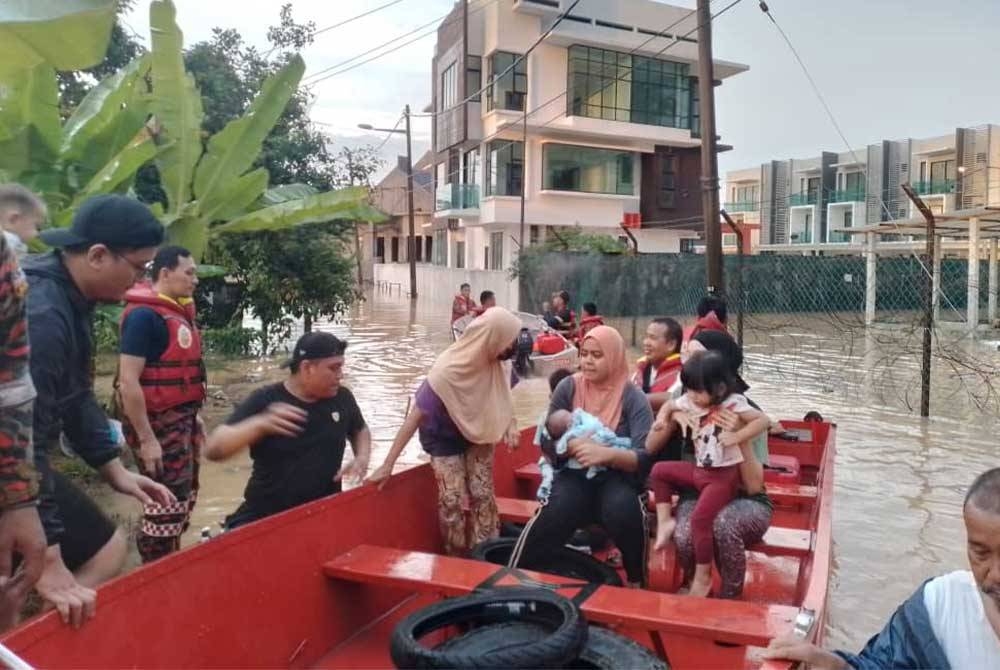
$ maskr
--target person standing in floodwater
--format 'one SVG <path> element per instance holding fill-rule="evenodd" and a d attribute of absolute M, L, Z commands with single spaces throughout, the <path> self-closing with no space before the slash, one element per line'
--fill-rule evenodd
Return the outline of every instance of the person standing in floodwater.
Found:
<path fill-rule="evenodd" d="M 204 436 L 199 414 L 206 395 L 205 376 L 200 333 L 195 322 L 194 291 L 198 283 L 195 263 L 190 252 L 183 247 L 168 246 L 159 250 L 152 264 L 153 285 L 139 284 L 126 294 L 126 308 L 122 316 L 118 376 L 118 402 L 125 440 L 132 450 L 140 472 L 169 487 L 178 500 L 167 507 L 154 503 L 143 506 L 143 519 L 136 540 L 141 560 L 148 562 L 180 549 L 180 538 L 188 525 L 198 492 L 198 460 Z"/>
<path fill-rule="evenodd" d="M 471 295 L 471 286 L 467 283 L 463 283 L 460 287 L 460 292 L 454 297 L 452 308 L 451 324 L 453 324 L 470 313 L 473 313 L 477 306 Z"/>
<path fill-rule="evenodd" d="M 518 441 L 511 390 L 511 378 L 506 363 L 514 354 L 521 321 L 503 307 L 493 307 L 473 321 L 458 340 L 439 356 L 416 393 L 414 407 L 403 423 L 384 462 L 367 480 L 382 488 L 390 478 L 394 464 L 418 428 L 421 445 L 430 456 L 438 487 L 438 515 L 447 554 L 459 554 L 499 533 L 499 519 L 493 484 L 493 446 L 505 438 L 512 447 Z M 470 509 L 468 525 L 462 506 L 463 496 L 468 496 Z"/>

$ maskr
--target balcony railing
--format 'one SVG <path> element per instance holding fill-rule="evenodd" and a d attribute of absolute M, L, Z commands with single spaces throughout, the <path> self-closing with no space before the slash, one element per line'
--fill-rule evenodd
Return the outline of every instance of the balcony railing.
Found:
<path fill-rule="evenodd" d="M 740 201 L 734 202 L 724 203 L 724 209 L 728 212 L 732 213 L 745 212 L 757 212 L 760 208 L 760 203 L 756 201 Z"/>
<path fill-rule="evenodd" d="M 800 193 L 789 195 L 789 202 L 790 206 L 815 205 L 818 201 L 818 194 L 813 192 L 807 193 Z"/>
<path fill-rule="evenodd" d="M 866 194 L 865 189 L 861 189 L 850 189 L 833 191 L 830 196 L 830 202 L 834 203 L 853 202 L 864 202 Z"/>
<path fill-rule="evenodd" d="M 810 244 L 812 241 L 812 237 L 811 230 L 806 230 L 796 231 L 792 231 L 789 237 L 791 244 Z"/>
<path fill-rule="evenodd" d="M 920 181 L 912 182 L 911 185 L 916 193 L 920 195 L 946 194 L 955 192 L 955 180 L 947 179 L 938 181 Z"/>
<path fill-rule="evenodd" d="M 479 209 L 480 186 L 476 184 L 469 184 L 449 183 L 439 185 L 436 191 L 436 211 L 451 210 Z"/>

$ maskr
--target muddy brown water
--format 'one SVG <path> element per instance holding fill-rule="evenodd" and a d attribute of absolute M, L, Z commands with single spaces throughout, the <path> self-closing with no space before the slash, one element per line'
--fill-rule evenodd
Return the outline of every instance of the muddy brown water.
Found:
<path fill-rule="evenodd" d="M 1000 464 L 996 435 L 1000 426 L 993 411 L 985 412 L 970 399 L 976 382 L 946 369 L 935 369 L 932 418 L 924 421 L 907 407 L 917 402 L 919 377 L 916 359 L 844 322 L 802 316 L 751 320 L 747 323 L 745 375 L 754 397 L 773 417 L 797 418 L 814 409 L 839 425 L 834 518 L 834 558 L 828 638 L 830 644 L 855 649 L 880 628 L 894 608 L 927 577 L 967 566 L 961 511 L 962 494 L 977 473 Z M 407 409 L 407 400 L 424 376 L 434 357 L 450 343 L 447 305 L 413 305 L 406 299 L 376 295 L 355 307 L 341 322 L 318 325 L 350 341 L 345 384 L 353 390 L 374 435 L 372 469 L 381 462 Z M 200 496 L 184 545 L 196 543 L 202 526 L 217 531 L 219 521 L 239 504 L 251 468 L 245 453 L 225 463 L 203 464 Z M 223 420 L 233 406 L 259 385 L 283 379 L 278 359 L 216 362 L 209 373 L 214 395 L 204 413 L 210 428 Z M 516 411 L 522 427 L 534 421 L 546 403 L 547 389 L 544 380 L 530 379 L 515 388 Z M 120 517 L 135 519 L 137 510 L 129 499 L 104 493 L 101 502 Z M 425 459 L 414 439 L 399 462 L 418 463 Z M 980 356 L 997 357 L 982 345 L 964 343 Z M 615 324 L 629 340 L 632 322 L 624 320 Z"/>

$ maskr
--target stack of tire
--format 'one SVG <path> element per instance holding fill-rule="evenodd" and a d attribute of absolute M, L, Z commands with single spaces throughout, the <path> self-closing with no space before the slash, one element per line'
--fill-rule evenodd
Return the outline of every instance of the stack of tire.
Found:
<path fill-rule="evenodd" d="M 644 670 L 669 670 L 666 663 L 633 641 L 602 628 L 588 625 L 573 602 L 546 589 L 518 587 L 501 587 L 468 596 L 444 600 L 412 614 L 398 624 L 391 637 L 390 654 L 396 668 L 596 668 L 601 669 L 626 668 Z M 432 649 L 423 645 L 420 638 L 450 627 L 456 627 L 462 632 Z"/>

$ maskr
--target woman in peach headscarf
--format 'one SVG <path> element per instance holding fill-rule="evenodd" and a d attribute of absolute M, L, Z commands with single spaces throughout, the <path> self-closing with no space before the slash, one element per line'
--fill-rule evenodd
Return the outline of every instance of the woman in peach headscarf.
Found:
<path fill-rule="evenodd" d="M 498 534 L 499 522 L 493 484 L 493 446 L 504 439 L 516 445 L 517 434 L 512 401 L 510 367 L 504 363 L 515 353 L 516 339 L 522 326 L 520 319 L 503 308 L 493 307 L 472 321 L 461 337 L 440 355 L 416 393 L 414 407 L 399 430 L 385 462 L 366 480 L 384 486 L 399 455 L 416 431 L 425 451 L 430 455 L 438 486 L 440 524 L 447 554 L 461 554 L 476 544 Z M 470 510 L 468 524 L 461 504 L 463 497 L 468 497 Z"/>
<path fill-rule="evenodd" d="M 550 495 L 527 525 L 514 551 L 511 564 L 529 568 L 554 549 L 564 544 L 577 529 L 596 523 L 603 525 L 621 552 L 629 583 L 638 586 L 645 582 L 646 543 L 647 539 L 644 510 L 640 497 L 645 491 L 644 485 L 650 462 L 644 446 L 653 421 L 653 415 L 646 397 L 639 388 L 629 382 L 629 369 L 624 341 L 618 331 L 606 326 L 599 326 L 588 332 L 580 346 L 580 372 L 562 381 L 552 395 L 549 411 L 581 409 L 595 416 L 620 436 L 631 438 L 631 450 L 604 446 L 586 438 L 570 440 L 568 452 L 584 469 L 561 468 L 555 475 Z M 608 468 L 589 479 L 586 472 L 591 465 Z"/>

